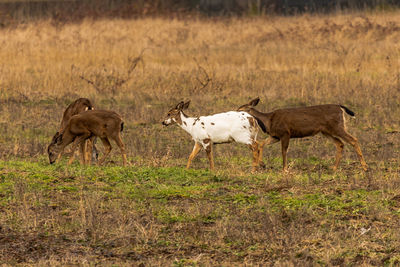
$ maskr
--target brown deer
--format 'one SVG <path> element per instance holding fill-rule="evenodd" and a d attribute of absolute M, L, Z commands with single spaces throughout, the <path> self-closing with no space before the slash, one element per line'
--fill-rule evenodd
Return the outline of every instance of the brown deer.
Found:
<path fill-rule="evenodd" d="M 84 112 L 88 110 L 93 110 L 94 108 L 90 100 L 86 98 L 79 98 L 69 105 L 64 112 L 63 115 L 60 126 L 60 128 L 59 132 L 61 132 L 68 122 L 70 118 L 74 115 Z M 81 153 L 81 164 L 85 161 L 84 157 L 91 160 L 96 161 L 98 156 L 98 152 L 96 147 L 94 144 L 95 138 L 91 138 L 84 142 L 80 145 L 80 151 L 83 151 L 83 146 L 85 146 L 85 150 L 87 151 L 88 155 L 82 155 Z M 71 157 L 69 163 L 72 163 L 74 157 Z M 89 151 L 88 147 L 93 147 L 92 151 Z M 62 157 L 60 153 L 58 158 Z M 90 155 L 90 152 L 91 152 L 92 155 Z"/>
<path fill-rule="evenodd" d="M 63 114 L 63 117 L 61 121 L 60 130 L 64 128 L 69 120 L 72 116 L 83 112 L 89 110 L 93 110 L 94 108 L 90 100 L 86 98 L 79 98 L 76 100 L 67 107 Z"/>
<path fill-rule="evenodd" d="M 264 132 L 271 136 L 259 145 L 259 156 L 261 159 L 263 146 L 275 143 L 281 141 L 283 164 L 283 170 L 287 171 L 287 152 L 290 138 L 301 138 L 314 135 L 321 133 L 325 136 L 330 138 L 336 145 L 336 160 L 332 170 L 337 169 L 342 156 L 344 145 L 343 140 L 353 146 L 359 158 L 363 169 L 366 171 L 368 167 L 364 159 L 358 140 L 346 131 L 344 112 L 352 116 L 356 115 L 345 106 L 333 104 L 320 105 L 314 106 L 294 108 L 280 109 L 267 113 L 258 112 L 254 107 L 259 103 L 259 98 L 257 98 L 238 108 L 238 111 L 244 111 L 250 114 L 257 119 L 258 123 Z"/>
<path fill-rule="evenodd" d="M 54 163 L 58 157 L 63 151 L 66 146 L 73 142 L 72 153 L 74 153 L 78 145 L 80 145 L 90 138 L 96 136 L 100 138 L 105 148 L 104 156 L 99 160 L 98 164 L 101 165 L 109 154 L 112 148 L 109 138 L 113 139 L 121 150 L 124 167 L 127 163 L 127 159 L 124 145 L 121 138 L 120 133 L 123 129 L 123 122 L 120 115 L 112 111 L 102 110 L 89 110 L 82 113 L 72 116 L 63 129 L 55 134 L 48 148 L 48 152 L 50 164 Z M 85 146 L 81 146 L 82 152 L 80 153 L 85 154 Z M 67 163 L 70 164 L 71 160 Z"/>

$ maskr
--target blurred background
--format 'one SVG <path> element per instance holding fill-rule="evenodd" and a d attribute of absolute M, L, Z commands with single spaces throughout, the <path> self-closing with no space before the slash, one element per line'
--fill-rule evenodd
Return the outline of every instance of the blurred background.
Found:
<path fill-rule="evenodd" d="M 136 18 L 146 16 L 162 15 L 171 17 L 194 16 L 238 15 L 241 16 L 270 14 L 290 15 L 308 12 L 339 12 L 347 10 L 366 10 L 371 9 L 390 10 L 399 6 L 400 0 L 164 0 L 79 0 L 0 0 L 0 14 L 2 26 L 17 21 L 24 21 L 38 19 L 49 18 L 59 20 L 79 20 L 85 17 L 98 18 L 112 17 L 127 18 Z"/>

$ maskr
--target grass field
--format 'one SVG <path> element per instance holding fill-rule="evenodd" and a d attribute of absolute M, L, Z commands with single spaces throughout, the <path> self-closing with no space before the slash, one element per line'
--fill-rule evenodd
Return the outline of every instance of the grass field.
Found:
<path fill-rule="evenodd" d="M 343 265 L 381 265 L 394 266 L 400 264 L 400 235 L 398 229 L 400 221 L 400 12 L 339 15 L 196 20 L 143 19 L 135 20 L 85 20 L 79 23 L 63 24 L 52 20 L 0 28 L 0 262 L 10 265 L 106 265 L 129 266 L 133 265 L 215 266 L 274 264 L 278 266 Z M 251 154 L 247 147 L 238 144 L 218 145 L 215 150 L 216 172 L 209 172 L 205 153 L 200 153 L 189 171 L 183 169 L 194 144 L 188 135 L 177 127 L 162 127 L 161 122 L 169 109 L 181 100 L 192 100 L 187 114 L 196 116 L 232 110 L 258 96 L 262 99 L 259 110 L 268 111 L 279 108 L 328 103 L 344 104 L 356 113 L 356 119 L 348 119 L 348 131 L 358 138 L 370 170 L 363 172 L 353 150 L 347 145 L 339 170 L 334 173 L 328 168 L 334 162 L 335 148 L 331 141 L 321 136 L 291 141 L 289 152 L 289 174 L 281 173 L 280 147 L 277 143 L 264 150 L 266 169 L 251 175 Z M 126 122 L 123 136 L 132 167 L 122 167 L 119 151 L 115 147 L 105 167 L 66 165 L 66 158 L 54 165 L 48 165 L 46 148 L 57 129 L 66 106 L 79 97 L 89 97 L 97 109 L 111 109 L 121 114 Z"/>

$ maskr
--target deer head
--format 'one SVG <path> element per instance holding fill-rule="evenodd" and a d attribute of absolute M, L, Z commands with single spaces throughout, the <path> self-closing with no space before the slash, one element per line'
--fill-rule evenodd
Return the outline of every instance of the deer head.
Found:
<path fill-rule="evenodd" d="M 62 140 L 63 134 L 58 132 L 53 136 L 53 137 L 51 142 L 47 149 L 49 158 L 50 164 L 53 164 L 57 159 L 62 150 Z"/>
<path fill-rule="evenodd" d="M 247 104 L 245 104 L 241 106 L 236 110 L 238 111 L 243 111 L 247 112 L 252 108 L 256 106 L 259 102 L 260 100 L 258 96 L 257 98 L 256 98 L 252 100 Z"/>
<path fill-rule="evenodd" d="M 171 125 L 175 123 L 182 124 L 181 115 L 182 111 L 187 109 L 189 107 L 190 101 L 190 100 L 186 102 L 186 103 L 182 101 L 176 105 L 176 107 L 171 109 L 167 114 L 166 118 L 163 120 L 162 124 L 166 126 Z"/>

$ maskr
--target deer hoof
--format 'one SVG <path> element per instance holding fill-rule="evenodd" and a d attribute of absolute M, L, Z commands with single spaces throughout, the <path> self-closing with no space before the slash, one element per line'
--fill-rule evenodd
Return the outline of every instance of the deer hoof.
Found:
<path fill-rule="evenodd" d="M 266 169 L 266 166 L 264 162 L 262 161 L 259 162 L 259 167 L 262 169 Z"/>

